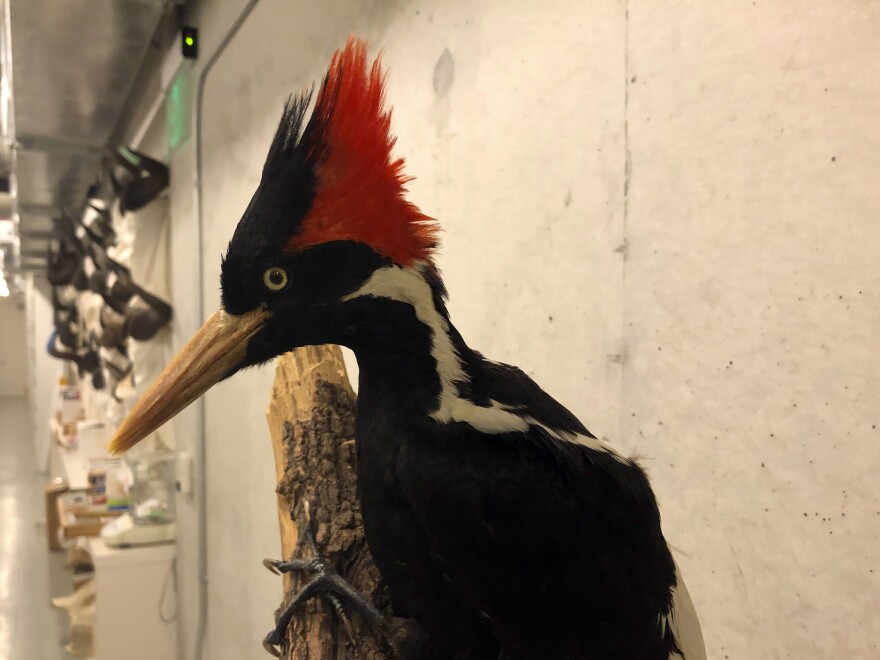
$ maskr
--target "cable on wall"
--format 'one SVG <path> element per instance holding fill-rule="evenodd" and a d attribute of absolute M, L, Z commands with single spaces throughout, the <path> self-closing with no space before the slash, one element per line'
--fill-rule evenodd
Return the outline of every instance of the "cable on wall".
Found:
<path fill-rule="evenodd" d="M 200 320 L 205 320 L 204 272 L 203 256 L 204 218 L 203 207 L 201 118 L 205 87 L 208 77 L 214 66 L 234 38 L 260 0 L 248 0 L 200 72 L 196 87 L 195 102 L 193 106 L 194 196 L 195 213 L 197 220 L 198 308 Z M 195 651 L 196 660 L 203 659 L 207 632 L 208 617 L 207 514 L 206 445 L 206 404 L 203 396 L 198 401 L 198 420 L 196 461 L 199 472 L 198 486 L 199 554 L 199 577 L 200 581 L 199 614 Z"/>

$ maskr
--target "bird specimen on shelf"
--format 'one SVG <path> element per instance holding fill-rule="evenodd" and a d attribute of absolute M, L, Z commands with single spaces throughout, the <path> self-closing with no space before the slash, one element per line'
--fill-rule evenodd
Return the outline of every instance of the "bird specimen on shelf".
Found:
<path fill-rule="evenodd" d="M 491 361 L 467 345 L 449 318 L 444 284 L 432 258 L 438 243 L 438 224 L 406 199 L 404 159 L 392 157 L 391 113 L 384 106 L 384 77 L 379 61 L 368 62 L 365 42 L 352 38 L 333 57 L 310 114 L 311 95 L 306 92 L 289 100 L 270 148 L 259 185 L 233 235 L 221 268 L 222 305 L 171 363 L 117 431 L 110 448 L 117 453 L 127 450 L 219 381 L 300 346 L 336 343 L 353 349 L 359 366 L 356 436 L 359 495 L 368 546 L 392 596 L 394 613 L 416 620 L 422 641 L 401 654 L 414 658 L 649 660 L 706 658 L 696 612 L 663 535 L 657 503 L 643 469 L 605 443 L 518 368 Z M 323 592 L 333 601 L 376 618 L 376 611 L 315 565 L 309 565 L 321 575 L 293 603 Z M 270 648 L 281 640 L 292 611 L 290 607 L 266 641 Z M 279 570 L 309 570 L 295 561 L 272 563 Z"/>

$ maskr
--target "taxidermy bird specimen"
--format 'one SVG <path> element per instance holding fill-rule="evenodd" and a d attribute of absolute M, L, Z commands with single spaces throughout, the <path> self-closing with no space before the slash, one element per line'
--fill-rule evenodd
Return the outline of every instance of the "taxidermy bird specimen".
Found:
<path fill-rule="evenodd" d="M 661 530 L 658 507 L 644 470 L 593 436 L 578 419 L 516 367 L 490 361 L 467 345 L 447 314 L 446 290 L 433 260 L 439 226 L 405 198 L 404 160 L 391 156 L 390 112 L 384 108 L 383 75 L 378 61 L 368 64 L 365 43 L 353 38 L 334 56 L 310 114 L 311 93 L 289 99 L 265 162 L 260 183 L 229 244 L 221 272 L 222 305 L 169 366 L 120 427 L 110 446 L 115 453 L 127 450 L 219 381 L 300 346 L 336 343 L 353 349 L 359 365 L 356 440 L 359 497 L 368 547 L 391 592 L 395 614 L 415 620 L 422 641 L 399 652 L 408 658 L 646 660 L 706 658 L 696 613 Z M 321 594 L 376 621 L 377 613 L 340 579 L 323 579 L 293 599 L 295 603 Z M 279 644 L 292 612 L 286 612 L 265 643 Z M 295 562 L 277 562 L 278 570 L 304 569 Z"/>

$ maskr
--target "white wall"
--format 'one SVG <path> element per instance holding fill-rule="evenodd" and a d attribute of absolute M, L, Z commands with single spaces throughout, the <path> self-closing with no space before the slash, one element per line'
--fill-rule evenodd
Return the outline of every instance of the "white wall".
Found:
<path fill-rule="evenodd" d="M 171 287 L 175 305 L 174 344 L 178 349 L 201 322 L 197 309 L 199 249 L 203 251 L 207 314 L 218 304 L 218 260 L 254 188 L 285 95 L 319 79 L 334 48 L 353 30 L 384 49 L 399 145 L 413 175 L 412 198 L 446 227 L 440 263 L 451 291 L 452 318 L 475 349 L 522 366 L 598 433 L 643 456 L 661 500 L 667 536 L 676 548 L 702 617 L 710 658 L 870 657 L 878 625 L 878 494 L 870 485 L 878 468 L 876 423 L 879 252 L 876 227 L 880 58 L 878 7 L 853 0 L 827 0 L 799 10 L 782 3 L 715 3 L 702 9 L 675 2 L 439 2 L 294 2 L 262 0 L 207 82 L 204 117 L 205 241 L 198 246 L 193 214 L 192 141 L 172 155 Z M 279 597 L 280 585 L 258 562 L 278 551 L 270 444 L 264 420 L 272 369 L 239 374 L 207 395 L 209 526 L 209 659 L 256 657 Z M 182 658 L 193 657 L 197 587 L 195 500 L 182 497 L 179 552 Z M 192 4 L 190 20 L 201 27 L 203 64 L 242 5 L 236 0 Z M 192 451 L 199 422 L 193 408 L 174 422 L 178 448 Z"/>
<path fill-rule="evenodd" d="M 880 464 L 880 398 L 880 289 L 880 187 L 880 4 L 831 1 L 812 3 L 630 3 L 630 49 L 629 130 L 632 155 L 625 296 L 626 340 L 630 357 L 624 375 L 624 437 L 654 458 L 648 463 L 673 541 L 688 551 L 689 580 L 703 616 L 711 656 L 737 658 L 877 658 L 880 600 L 880 497 L 874 484 Z"/>
<path fill-rule="evenodd" d="M 62 362 L 48 355 L 46 348 L 50 335 L 54 329 L 50 287 L 43 277 L 33 276 L 28 278 L 26 291 L 27 329 L 27 341 L 29 396 L 33 419 L 34 443 L 38 466 L 42 469 L 48 469 L 48 462 L 50 442 L 50 431 L 49 422 L 54 413 L 54 394 L 62 369 Z"/>
<path fill-rule="evenodd" d="M 26 319 L 24 299 L 20 294 L 0 299 L 0 398 L 13 397 L 23 397 L 28 395 L 27 369 L 27 353 L 23 348 L 26 344 Z"/>

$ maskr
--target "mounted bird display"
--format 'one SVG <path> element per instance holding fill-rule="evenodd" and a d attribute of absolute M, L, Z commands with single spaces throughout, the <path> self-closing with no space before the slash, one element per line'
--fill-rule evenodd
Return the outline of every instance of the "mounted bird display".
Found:
<path fill-rule="evenodd" d="M 264 164 L 261 181 L 231 239 L 221 269 L 222 305 L 167 367 L 119 428 L 110 445 L 115 454 L 129 449 L 218 382 L 300 346 L 333 343 L 352 348 L 359 366 L 356 436 L 359 497 L 369 549 L 391 592 L 394 613 L 417 621 L 420 640 L 400 652 L 407 658 L 470 659 L 700 660 L 706 657 L 696 612 L 662 533 L 658 507 L 646 474 L 638 464 L 598 439 L 572 414 L 518 368 L 494 362 L 469 347 L 452 322 L 446 305 L 447 293 L 434 260 L 440 226 L 406 199 L 404 160 L 392 156 L 391 112 L 384 107 L 384 76 L 379 61 L 368 62 L 365 42 L 352 38 L 333 58 L 310 113 L 310 92 L 289 99 Z M 369 617 L 376 614 L 339 584 L 325 590 Z M 289 616 L 266 639 L 268 647 L 279 643 Z"/>

